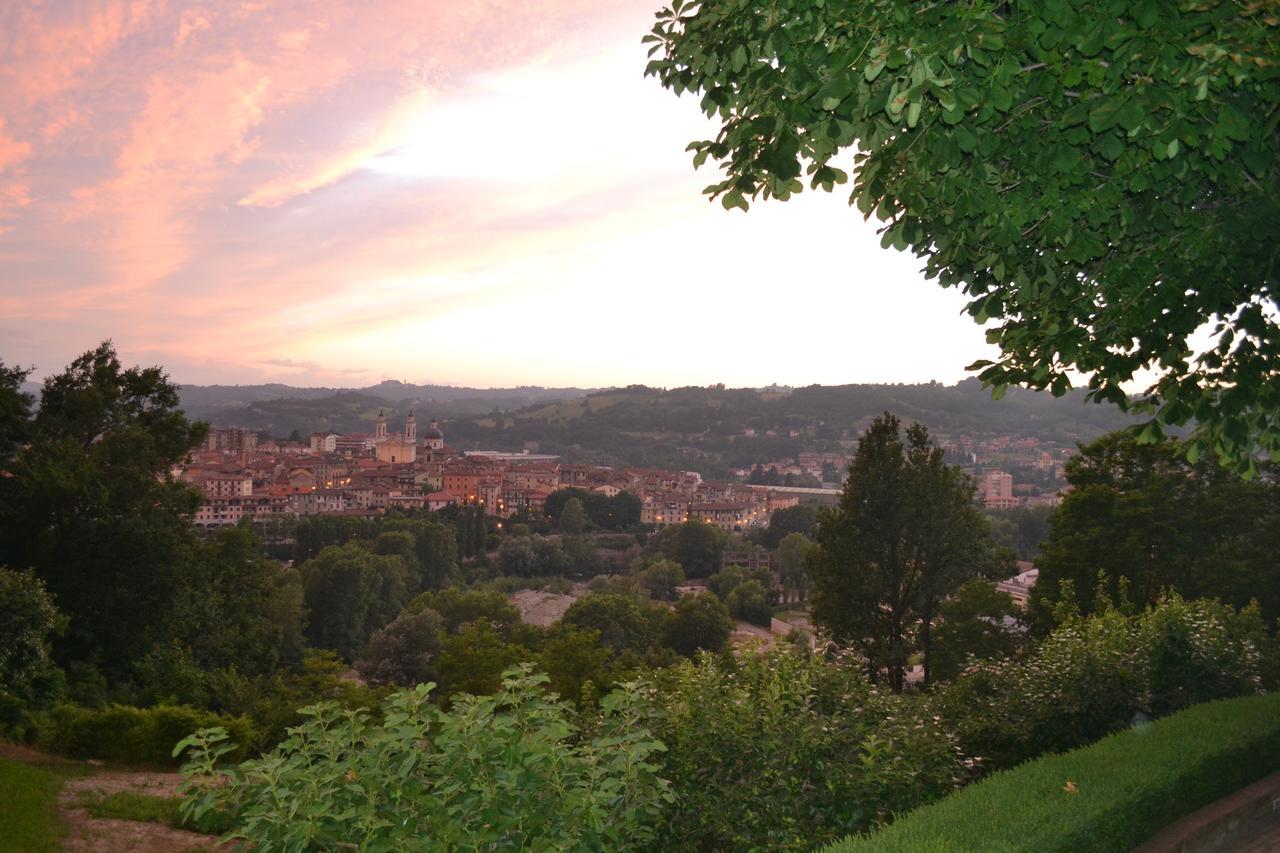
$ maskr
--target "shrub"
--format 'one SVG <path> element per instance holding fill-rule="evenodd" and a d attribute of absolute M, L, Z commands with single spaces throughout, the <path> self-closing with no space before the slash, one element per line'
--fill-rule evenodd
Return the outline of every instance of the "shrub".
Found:
<path fill-rule="evenodd" d="M 440 651 L 443 621 L 439 614 L 428 608 L 415 611 L 404 611 L 388 625 L 374 633 L 356 667 L 364 678 L 374 684 L 392 683 L 409 686 L 430 680 L 434 673 L 434 660 Z"/>
<path fill-rule="evenodd" d="M 183 769 L 190 781 L 184 815 L 191 819 L 221 808 L 231 813 L 235 829 L 228 835 L 264 849 L 331 849 L 345 845 L 365 849 L 408 849 L 428 838 L 441 849 L 627 850 L 652 843 L 670 794 L 657 773 L 656 757 L 662 746 L 648 730 L 649 705 L 642 691 L 634 686 L 606 697 L 590 729 L 577 726 L 568 705 L 545 694 L 545 679 L 522 667 L 505 672 L 502 691 L 494 696 L 460 696 L 447 713 L 431 703 L 430 684 L 391 695 L 383 705 L 385 723 L 374 725 L 367 714 L 322 704 L 304 710 L 307 719 L 271 754 L 231 771 L 216 771 L 213 764 L 228 747 L 226 732 L 218 728 L 201 732 L 181 743 L 192 759 Z"/>
<path fill-rule="evenodd" d="M 61 694 L 64 677 L 52 661 L 50 641 L 54 634 L 60 632 L 66 621 L 56 608 L 42 581 L 30 572 L 16 572 L 0 566 L 0 729 L 23 729 L 30 710 L 48 706 Z"/>
<path fill-rule="evenodd" d="M 676 797 L 663 839 L 663 849 L 803 849 L 872 826 L 892 813 L 943 795 L 968 775 L 952 739 L 934 720 L 913 712 L 919 705 L 910 697 L 883 696 L 869 686 L 861 670 L 800 650 L 780 650 L 763 657 L 748 657 L 736 668 L 720 664 L 708 655 L 663 672 L 665 713 L 656 731 L 667 747 L 662 770 Z"/>
<path fill-rule="evenodd" d="M 57 754 L 80 759 L 97 759 L 125 764 L 168 765 L 176 763 L 172 755 L 174 745 L 197 729 L 219 726 L 232 733 L 240 747 L 230 755 L 230 760 L 242 760 L 248 752 L 246 745 L 254 742 L 256 735 L 252 722 L 242 717 L 230 717 L 183 706 L 162 705 L 146 709 L 114 704 L 97 710 L 63 704 L 40 716 L 37 743 L 41 748 Z"/>
<path fill-rule="evenodd" d="M 996 775 L 903 818 L 887 829 L 865 838 L 849 839 L 828 848 L 832 853 L 966 851 L 1105 851 L 1130 849 L 1173 821 L 1272 772 L 1280 763 L 1280 694 L 1208 702 L 1127 732 L 1117 733 L 1089 747 L 1044 758 Z"/>
<path fill-rule="evenodd" d="M 1113 607 L 1086 618 L 1071 616 L 1026 657 L 998 662 L 975 664 L 935 696 L 936 710 L 955 726 L 967 754 L 981 756 L 992 769 L 1007 768 L 1048 751 L 1062 751 L 1080 746 L 1127 727 L 1136 719 L 1161 715 L 1197 702 L 1259 692 L 1270 641 L 1255 609 L 1238 613 L 1229 606 L 1206 600 L 1187 601 L 1171 594 L 1140 614 L 1126 615 Z"/>

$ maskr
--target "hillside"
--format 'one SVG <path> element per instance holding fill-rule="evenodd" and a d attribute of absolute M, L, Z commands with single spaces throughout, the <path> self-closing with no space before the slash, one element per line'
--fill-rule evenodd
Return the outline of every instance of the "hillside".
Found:
<path fill-rule="evenodd" d="M 440 418 L 450 444 L 465 449 L 537 450 L 575 461 L 698 470 L 711 476 L 808 451 L 847 450 L 870 420 L 885 410 L 926 425 L 938 437 L 1034 437 L 1047 444 L 1068 447 L 1125 425 L 1129 420 L 1112 408 L 1085 403 L 1081 392 L 1058 398 L 1014 388 L 999 402 L 976 379 L 954 384 L 812 386 L 794 389 L 728 389 L 721 386 L 660 389 L 639 386 L 591 392 L 579 389 L 516 388 L 490 390 L 407 385 L 391 382 L 360 390 L 290 389 L 285 386 L 193 387 L 182 389 L 188 413 L 216 424 L 248 427 L 282 437 L 290 433 L 371 431 L 378 411 L 383 409 L 394 426 L 412 409 L 422 418 Z M 276 391 L 274 398 L 258 397 Z"/>
<path fill-rule="evenodd" d="M 363 389 L 301 388 L 278 384 L 234 386 L 183 386 L 180 391 L 182 405 L 188 416 L 218 425 L 241 426 L 283 437 L 296 430 L 302 434 L 326 430 L 342 432 L 370 431 L 378 410 L 385 409 L 388 417 L 394 420 L 413 410 L 426 417 L 452 417 L 471 416 L 579 398 L 590 391 L 573 388 L 522 387 L 502 389 L 480 389 L 433 385 L 415 385 L 390 380 Z"/>

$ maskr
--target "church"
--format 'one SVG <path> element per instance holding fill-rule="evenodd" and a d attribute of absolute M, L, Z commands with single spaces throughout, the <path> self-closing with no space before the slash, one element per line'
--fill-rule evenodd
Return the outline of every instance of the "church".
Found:
<path fill-rule="evenodd" d="M 413 463 L 416 459 L 417 444 L 415 415 L 411 410 L 407 417 L 403 436 L 389 436 L 384 413 L 380 411 L 377 418 L 375 433 L 375 453 L 378 460 L 385 463 Z"/>
<path fill-rule="evenodd" d="M 378 460 L 385 463 L 414 463 L 417 458 L 418 443 L 415 414 L 411 411 L 407 415 L 403 436 L 389 436 L 384 412 L 380 411 L 377 418 L 374 441 L 375 456 Z M 423 438 L 423 447 L 429 450 L 441 450 L 444 445 L 443 435 L 434 418 Z"/>

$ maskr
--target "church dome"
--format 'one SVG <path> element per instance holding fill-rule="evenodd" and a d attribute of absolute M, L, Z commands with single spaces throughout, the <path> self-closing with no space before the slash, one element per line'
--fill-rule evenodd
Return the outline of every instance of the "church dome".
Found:
<path fill-rule="evenodd" d="M 435 420 L 432 420 L 428 429 L 423 434 L 424 439 L 439 440 L 443 440 L 443 434 L 439 429 Z"/>

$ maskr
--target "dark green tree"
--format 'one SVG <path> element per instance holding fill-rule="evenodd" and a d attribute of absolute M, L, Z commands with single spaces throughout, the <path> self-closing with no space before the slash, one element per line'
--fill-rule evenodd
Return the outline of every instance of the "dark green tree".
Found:
<path fill-rule="evenodd" d="M 760 541 L 764 547 L 772 549 L 778 548 L 782 540 L 791 533 L 798 533 L 807 537 L 811 537 L 817 524 L 818 512 L 816 505 L 801 504 L 796 506 L 777 510 L 770 517 L 768 525 L 761 534 Z"/>
<path fill-rule="evenodd" d="M 539 652 L 538 660 L 539 668 L 549 676 L 551 689 L 565 699 L 582 703 L 593 703 L 614 687 L 619 675 L 612 665 L 612 656 L 609 649 L 601 644 L 599 633 L 593 630 L 583 630 L 560 623 L 551 629 Z"/>
<path fill-rule="evenodd" d="M 647 652 L 658 641 L 666 612 L 665 608 L 632 596 L 611 593 L 603 594 L 589 593 L 576 600 L 567 610 L 562 621 L 567 626 L 600 632 L 600 643 L 617 655 L 630 650 L 639 654 Z"/>
<path fill-rule="evenodd" d="M 26 440 L 30 429 L 31 406 L 34 401 L 32 396 L 22 391 L 22 384 L 26 379 L 30 371 L 19 368 L 6 366 L 0 360 L 0 471 L 12 472 L 9 467 L 13 460 L 13 456 Z"/>
<path fill-rule="evenodd" d="M 408 607 L 412 610 L 431 609 L 443 618 L 445 632 L 456 633 L 473 622 L 486 622 L 506 637 L 512 636 L 521 624 L 520 611 L 509 603 L 502 593 L 491 590 L 451 587 L 432 593 L 424 593 L 413 600 Z"/>
<path fill-rule="evenodd" d="M 725 598 L 725 605 L 734 618 L 743 620 L 758 625 L 768 627 L 772 615 L 771 596 L 768 588 L 757 579 L 749 579 L 735 586 Z"/>
<path fill-rule="evenodd" d="M 1017 629 L 1006 624 L 1005 620 L 1022 615 L 1009 594 L 999 591 L 991 581 L 975 579 L 967 582 L 941 604 L 931 665 L 931 678 L 941 681 L 953 679 L 964 669 L 970 659 L 985 660 L 1009 657 L 1022 643 L 1022 635 Z"/>
<path fill-rule="evenodd" d="M 346 660 L 354 660 L 372 633 L 390 622 L 407 602 L 407 572 L 402 558 L 392 555 L 377 555 L 359 542 L 341 546 L 330 546 L 300 566 L 309 616 L 307 636 L 312 646 L 334 650 Z"/>
<path fill-rule="evenodd" d="M 998 362 L 971 365 L 997 392 L 1014 383 L 1065 394 L 1073 371 L 1088 377 L 1090 397 L 1154 414 L 1146 436 L 1157 438 L 1162 426 L 1198 422 L 1192 452 L 1211 449 L 1241 469 L 1252 470 L 1258 448 L 1280 458 L 1280 324 L 1278 312 L 1280 150 L 1274 130 L 1280 103 L 1280 65 L 1275 59 L 1280 20 L 1270 3 L 1209 2 L 1171 6 L 1151 0 L 1131 2 L 920 4 L 907 0 L 841 3 L 678 0 L 660 14 L 649 40 L 656 55 L 647 70 L 673 91 L 700 94 L 702 109 L 721 124 L 716 138 L 691 143 L 695 166 L 711 157 L 726 173 L 705 191 L 728 207 L 747 208 L 749 198 L 788 198 L 808 186 L 829 191 L 856 175 L 850 203 L 885 222 L 882 245 L 912 251 L 943 287 L 963 287 L 976 322 L 997 321 L 987 337 L 1002 349 Z M 1155 383 L 1132 402 L 1125 387 L 1145 368 L 1154 371 Z M 1189 339 L 1206 326 L 1214 339 L 1198 356 Z"/>
<path fill-rule="evenodd" d="M 12 726 L 18 723 L 26 713 L 46 707 L 61 694 L 63 678 L 52 658 L 51 639 L 65 627 L 65 617 L 59 612 L 39 579 L 32 572 L 16 572 L 0 566 L 0 724 Z"/>
<path fill-rule="evenodd" d="M 396 684 L 402 686 L 411 686 L 432 680 L 435 674 L 434 662 L 441 649 L 444 625 L 439 614 L 427 608 L 405 611 L 372 635 L 356 665 L 357 669 L 368 682 L 375 685 Z"/>
<path fill-rule="evenodd" d="M 814 620 L 836 640 L 857 647 L 867 658 L 869 676 L 875 681 L 883 670 L 893 691 L 902 691 L 908 657 L 918 646 L 923 653 L 927 681 L 931 659 L 931 629 L 940 602 L 965 581 L 991 567 L 994 552 L 987 524 L 973 501 L 973 484 L 959 470 L 943 464 L 941 450 L 932 446 L 926 429 L 916 423 L 907 429 L 905 443 L 898 418 L 887 413 L 876 419 L 862 436 L 837 507 L 820 520 L 817 539 L 820 549 L 811 562 Z"/>
<path fill-rule="evenodd" d="M 679 564 L 659 556 L 646 562 L 640 560 L 634 561 L 631 570 L 640 588 L 654 600 L 675 601 L 679 596 L 678 587 L 685 582 L 685 575 Z"/>
<path fill-rule="evenodd" d="M 56 646 L 61 662 L 94 661 L 113 680 L 123 676 L 141 653 L 172 636 L 174 605 L 183 582 L 182 568 L 192 556 L 196 538 L 189 518 L 201 501 L 195 490 L 173 480 L 170 472 L 204 436 L 206 426 L 189 422 L 178 407 L 177 390 L 159 368 L 123 368 L 109 341 L 76 359 L 65 371 L 45 379 L 39 411 L 22 425 L 23 399 L 14 399 L 15 372 L 6 370 L 0 397 L 10 443 L 19 434 L 24 442 L 4 462 L 6 476 L 0 476 L 0 564 L 34 569 L 69 620 L 68 630 Z"/>
<path fill-rule="evenodd" d="M 575 536 L 580 535 L 586 530 L 587 518 L 582 501 L 575 497 L 568 500 L 561 511 L 558 521 L 558 528 L 562 533 Z"/>
<path fill-rule="evenodd" d="M 450 585 L 456 580 L 458 572 L 458 548 L 454 531 L 446 524 L 430 519 L 388 519 L 382 528 L 389 532 L 403 531 L 413 534 L 420 577 L 420 587 L 424 590 L 437 590 Z"/>
<path fill-rule="evenodd" d="M 789 533 L 782 539 L 777 548 L 780 578 L 783 592 L 784 604 L 792 602 L 803 603 L 807 598 L 811 584 L 808 573 L 807 564 L 818 547 L 814 542 L 801 533 Z"/>
<path fill-rule="evenodd" d="M 687 577 L 694 578 L 708 577 L 719 570 L 722 555 L 728 540 L 728 535 L 717 527 L 695 519 L 665 528 L 658 537 L 658 546 L 662 553 L 682 566 Z"/>
<path fill-rule="evenodd" d="M 685 657 L 692 657 L 699 651 L 719 652 L 725 648 L 733 629 L 733 620 L 726 605 L 715 595 L 704 593 L 683 596 L 676 601 L 673 614 L 666 622 L 663 629 L 663 643 Z"/>
<path fill-rule="evenodd" d="M 494 693 L 500 688 L 502 671 L 515 664 L 536 659 L 535 653 L 522 645 L 509 642 L 487 622 L 476 621 L 467 624 L 460 632 L 445 635 L 435 665 L 441 693 L 444 697 L 463 692 L 479 695 Z"/>
<path fill-rule="evenodd" d="M 1240 608 L 1256 597 L 1268 622 L 1280 615 L 1280 571 L 1274 558 L 1280 546 L 1280 482 L 1274 469 L 1266 466 L 1259 477 L 1246 481 L 1204 457 L 1191 464 L 1176 445 L 1168 442 L 1145 444 L 1132 431 L 1107 435 L 1085 446 L 1065 466 L 1071 488 L 1051 520 L 1052 529 L 1041 550 L 1039 579 L 1032 595 L 1032 612 L 1038 626 L 1048 626 L 1066 580 L 1072 584 L 1074 602 L 1084 613 L 1092 612 L 1100 570 L 1109 579 L 1104 595 L 1119 599 L 1119 583 L 1127 586 L 1125 596 L 1137 605 L 1153 604 L 1163 589 L 1174 589 L 1187 598 L 1214 597 Z"/>
<path fill-rule="evenodd" d="M 261 555 L 261 544 L 252 530 L 236 527 L 220 531 L 208 541 L 199 543 L 182 569 L 182 584 L 176 597 L 173 637 L 190 654 L 193 664 L 207 670 L 233 666 L 249 676 L 270 674 L 283 663 L 298 664 L 302 654 L 297 642 L 302 629 L 302 609 L 298 606 L 299 580 L 296 571 L 284 569 Z"/>

